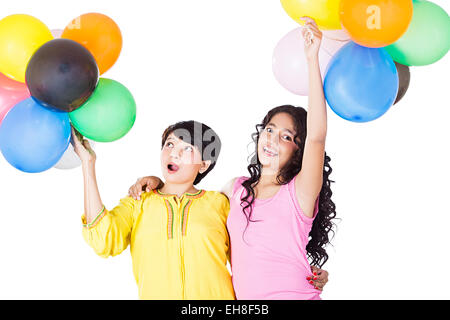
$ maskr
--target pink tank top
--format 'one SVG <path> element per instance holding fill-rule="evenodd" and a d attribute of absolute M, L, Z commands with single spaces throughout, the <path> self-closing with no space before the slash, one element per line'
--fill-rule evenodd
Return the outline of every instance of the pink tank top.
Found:
<path fill-rule="evenodd" d="M 247 194 L 241 183 L 248 178 L 242 177 L 235 182 L 233 190 L 233 196 L 230 200 L 230 211 L 227 223 L 231 244 L 231 259 L 232 277 L 236 298 L 240 300 L 320 300 L 320 291 L 315 289 L 306 278 L 312 275 L 306 252 L 306 247 L 314 218 L 305 216 L 297 201 L 295 190 L 295 178 L 288 184 L 281 187 L 279 191 L 273 198 L 261 200 L 255 199 L 251 220 L 260 222 L 250 222 L 246 230 L 247 220 L 242 210 L 241 199 Z M 318 199 L 314 212 L 314 217 L 318 214 Z"/>

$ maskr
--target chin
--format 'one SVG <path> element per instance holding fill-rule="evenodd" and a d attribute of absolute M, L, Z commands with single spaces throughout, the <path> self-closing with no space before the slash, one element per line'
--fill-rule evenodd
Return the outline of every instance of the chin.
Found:
<path fill-rule="evenodd" d="M 188 177 L 184 177 L 179 175 L 166 173 L 165 175 L 164 173 L 164 178 L 166 183 L 177 184 L 185 184 L 191 182 L 192 182 L 196 179 L 191 179 Z"/>

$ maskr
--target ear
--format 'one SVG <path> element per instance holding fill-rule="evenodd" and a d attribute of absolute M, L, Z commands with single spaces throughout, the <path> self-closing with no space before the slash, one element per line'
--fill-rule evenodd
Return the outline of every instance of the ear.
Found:
<path fill-rule="evenodd" d="M 210 161 L 212 160 L 205 160 L 207 161 L 202 161 L 202 164 L 200 168 L 199 173 L 202 174 L 208 170 L 212 162 Z"/>

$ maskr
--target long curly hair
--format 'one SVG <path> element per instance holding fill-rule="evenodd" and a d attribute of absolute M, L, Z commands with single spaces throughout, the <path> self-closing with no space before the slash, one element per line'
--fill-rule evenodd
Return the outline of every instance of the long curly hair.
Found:
<path fill-rule="evenodd" d="M 254 187 L 260 182 L 262 167 L 258 157 L 258 144 L 261 133 L 274 116 L 280 113 L 287 113 L 292 117 L 297 135 L 294 140 L 298 148 L 286 165 L 278 171 L 277 182 L 281 185 L 288 184 L 301 171 L 306 138 L 307 134 L 307 112 L 304 108 L 285 105 L 273 109 L 267 114 L 262 123 L 256 126 L 256 132 L 252 134 L 252 139 L 255 144 L 255 153 L 250 156 L 251 158 L 250 164 L 247 168 L 250 174 L 250 178 L 245 180 L 242 184 L 246 191 L 246 195 L 241 200 L 241 205 L 243 212 L 247 219 L 247 228 L 251 222 L 259 222 L 252 219 L 253 204 L 255 201 L 255 192 Z M 321 267 L 328 261 L 328 255 L 325 248 L 330 242 L 329 233 L 334 234 L 334 230 L 335 224 L 331 221 L 336 218 L 336 207 L 332 199 L 331 183 L 335 182 L 329 179 L 332 172 L 330 164 L 331 159 L 325 154 L 323 178 L 323 184 L 319 198 L 319 211 L 313 223 L 306 249 L 311 265 Z"/>

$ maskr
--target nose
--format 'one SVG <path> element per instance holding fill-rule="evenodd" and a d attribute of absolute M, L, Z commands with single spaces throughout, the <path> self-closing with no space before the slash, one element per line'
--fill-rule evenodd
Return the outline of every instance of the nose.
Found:
<path fill-rule="evenodd" d="M 271 145 L 276 146 L 278 145 L 279 140 L 279 136 L 277 132 L 272 132 L 274 133 L 268 133 L 268 141 L 269 141 Z"/>
<path fill-rule="evenodd" d="M 182 148 L 173 148 L 170 154 L 170 157 L 176 159 L 180 159 L 182 156 L 183 151 Z"/>

